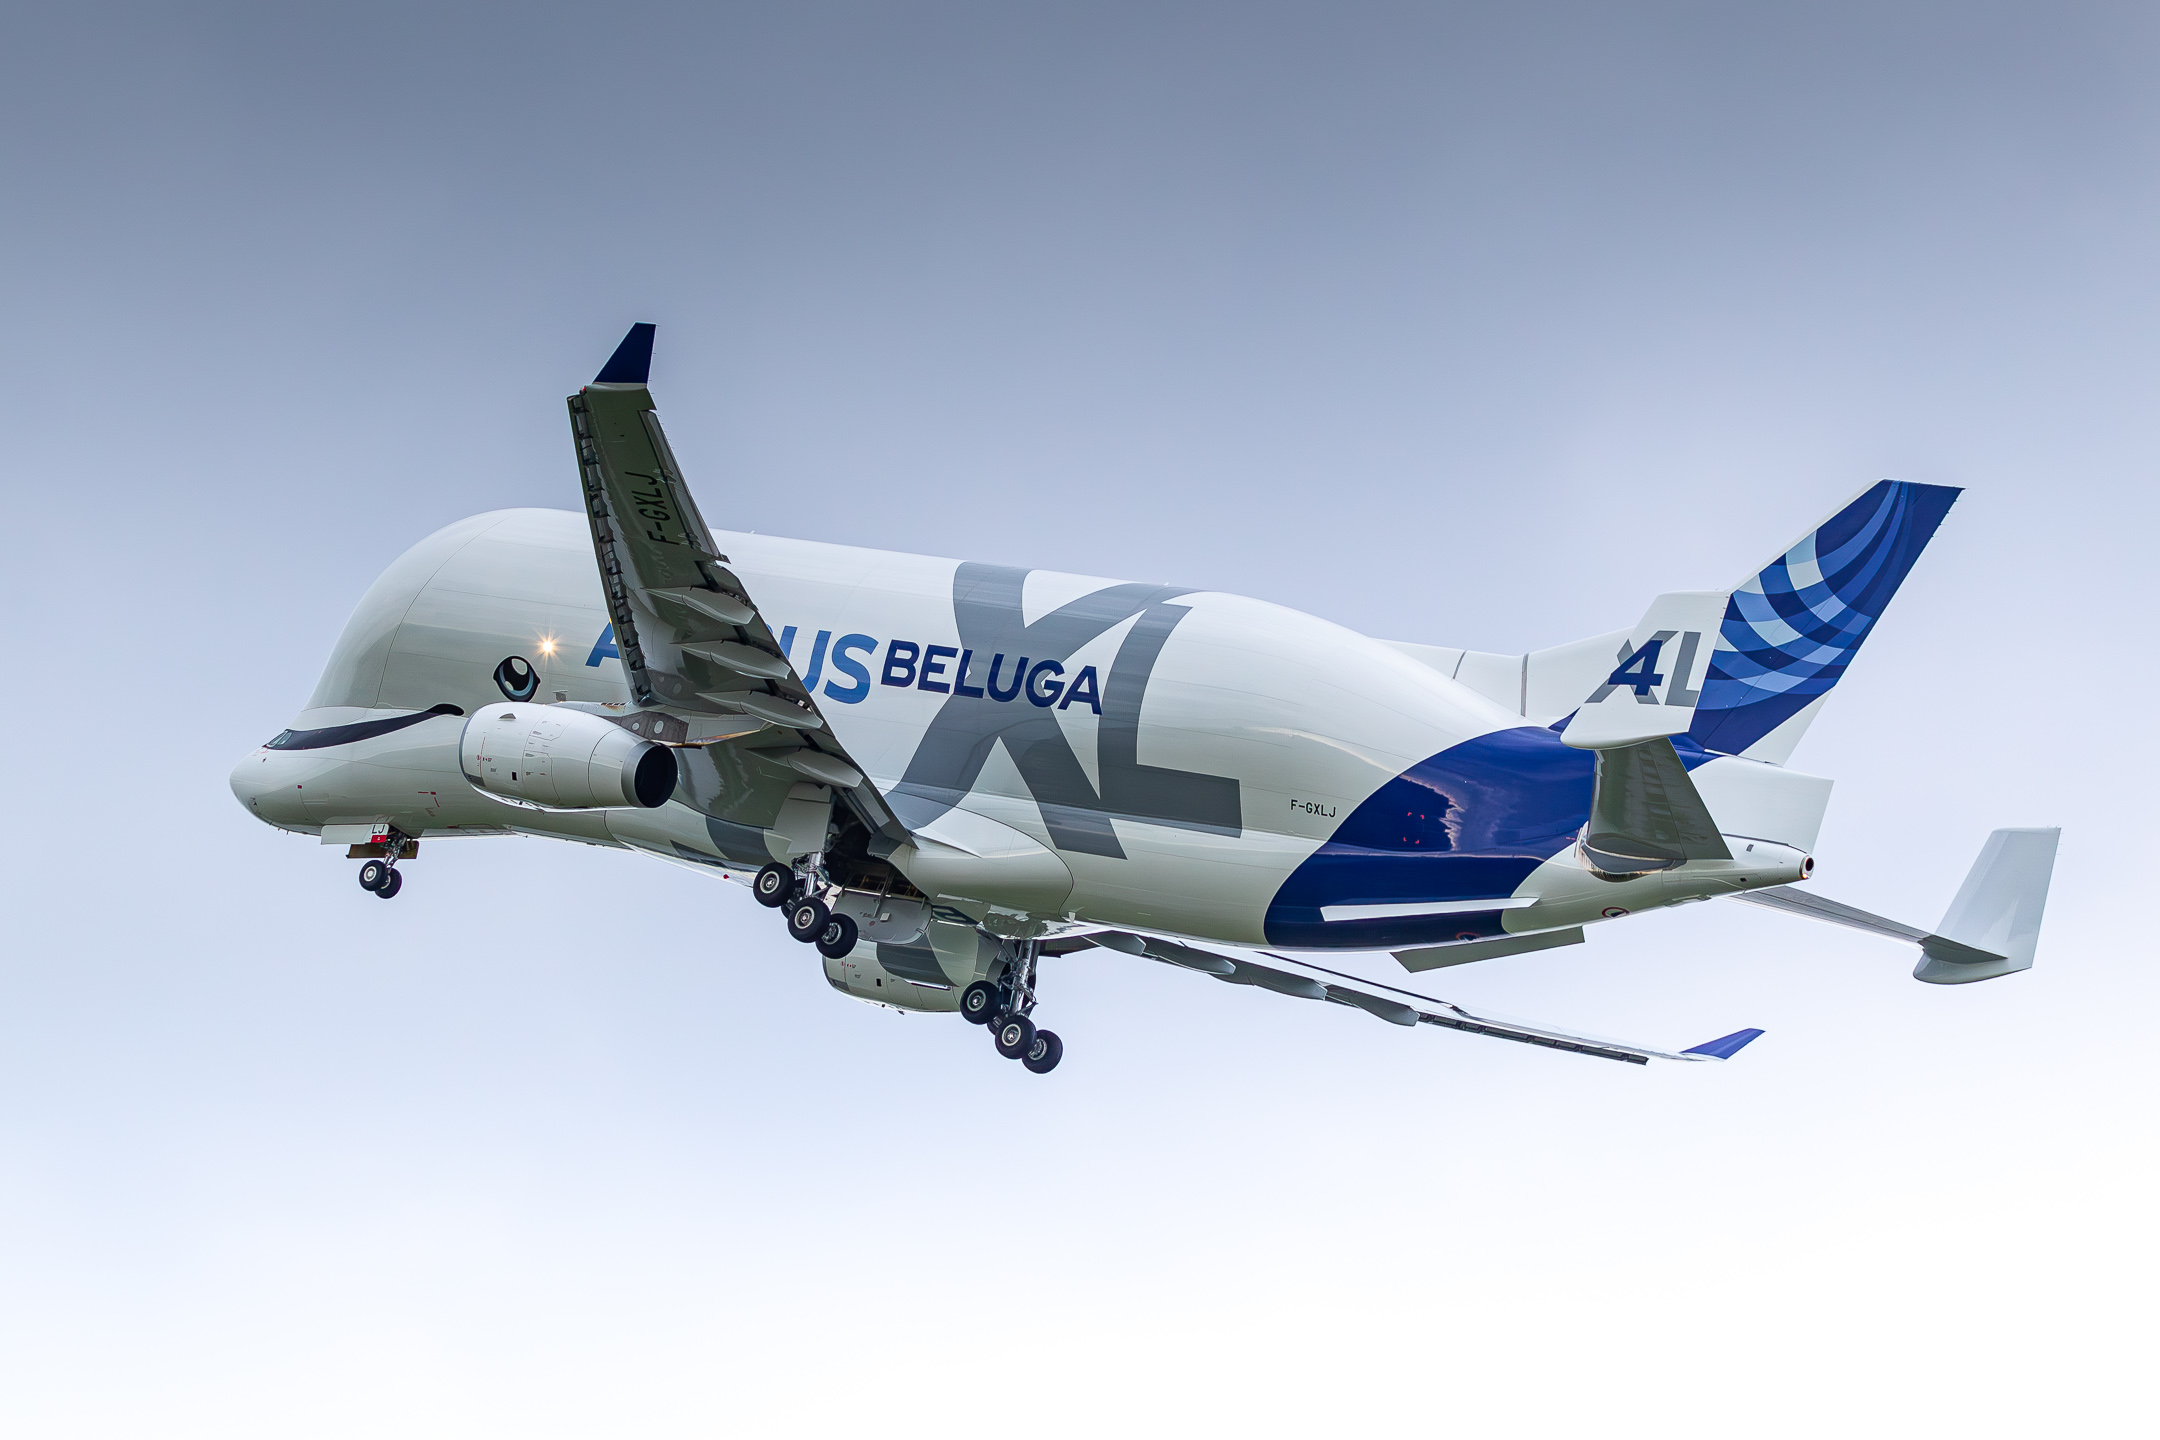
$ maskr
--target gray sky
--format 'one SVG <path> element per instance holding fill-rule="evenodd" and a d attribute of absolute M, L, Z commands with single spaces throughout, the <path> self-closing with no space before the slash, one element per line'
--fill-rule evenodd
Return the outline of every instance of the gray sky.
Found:
<path fill-rule="evenodd" d="M 1760 1433 L 2121 1429 L 2150 1347 L 2153 1043 L 2148 645 L 2160 223 L 2160 21 L 2134 6 L 1095 6 L 15 7 L 0 58 L 0 366 L 16 421 L 1 469 L 18 546 L 0 581 L 21 693 L 6 722 L 24 814 L 0 844 L 11 937 L 0 957 L 0 1429 L 28 1435 L 659 1435 L 838 1430 L 1083 1433 L 1163 1427 L 1641 1433 L 1738 1414 Z M 1928 924 L 1993 825 L 2067 827 L 2038 969 L 1962 991 L 1914 985 L 1901 948 L 1735 906 L 1649 916 L 1573 950 L 1447 971 L 1433 993 L 1658 1043 L 1768 1028 L 1733 1065 L 1635 1070 L 1308 1008 L 1112 958 L 1062 962 L 1045 1006 L 1070 1055 L 1047 1082 L 996 1059 L 978 1033 L 842 1001 L 746 895 L 638 858 L 523 840 L 430 849 L 394 907 L 363 894 L 337 854 L 252 824 L 225 790 L 231 764 L 300 708 L 350 607 L 399 550 L 448 520 L 503 505 L 575 505 L 561 404 L 635 319 L 660 323 L 655 392 L 715 525 L 1249 592 L 1389 637 L 1513 651 L 1627 624 L 1656 592 L 1734 581 L 1881 476 L 1970 487 L 1793 764 L 1838 779 L 1817 877 L 1823 893 Z"/>

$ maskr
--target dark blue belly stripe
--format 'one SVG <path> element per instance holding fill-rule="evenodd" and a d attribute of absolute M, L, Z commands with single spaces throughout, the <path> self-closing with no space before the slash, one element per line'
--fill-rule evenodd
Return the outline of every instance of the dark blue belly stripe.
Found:
<path fill-rule="evenodd" d="M 1480 736 L 1437 754 L 1383 785 L 1347 817 L 1332 836 L 1287 879 L 1269 907 L 1264 928 L 1270 943 L 1288 948 L 1378 949 L 1503 934 L 1499 908 L 1433 916 L 1323 921 L 1322 906 L 1428 903 L 1508 898 L 1539 865 L 1572 844 L 1588 817 L 1594 778 L 1594 756 L 1564 744 L 1552 729 L 1527 726 Z M 1683 736 L 1674 743 L 1691 769 L 1712 757 Z"/>

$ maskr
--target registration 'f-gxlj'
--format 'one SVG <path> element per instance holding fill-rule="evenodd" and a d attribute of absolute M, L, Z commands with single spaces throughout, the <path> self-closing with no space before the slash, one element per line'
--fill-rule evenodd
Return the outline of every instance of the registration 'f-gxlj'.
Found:
<path fill-rule="evenodd" d="M 1335 969 L 1330 952 L 1389 952 L 1411 973 L 1581 942 L 1587 926 L 1679 903 L 1732 897 L 1916 944 L 1919 980 L 1954 985 L 2030 968 L 2053 864 L 2056 830 L 1996 830 L 1938 926 L 1908 926 L 1818 897 L 1804 887 L 1831 783 L 1784 764 L 1960 492 L 1888 480 L 1866 490 L 1730 591 L 1663 594 L 1632 628 L 1508 657 L 1365 636 L 1307 614 L 1225 593 L 843 547 L 710 529 L 673 457 L 647 386 L 654 327 L 640 324 L 567 407 L 584 512 L 511 509 L 472 517 L 418 542 L 362 599 L 304 712 L 234 770 L 234 794 L 262 821 L 346 847 L 369 891 L 392 898 L 424 839 L 527 833 L 632 848 L 742 883 L 818 953 L 834 988 L 897 1009 L 954 1013 L 990 1028 L 999 1053 L 1046 1073 L 1064 1047 L 1036 1022 L 1043 956 L 1116 951 L 1407 1025 L 1433 1025 L 1631 1062 L 1727 1058 L 1762 1032 L 1748 1029 L 1675 1053 L 1503 1019 Z"/>

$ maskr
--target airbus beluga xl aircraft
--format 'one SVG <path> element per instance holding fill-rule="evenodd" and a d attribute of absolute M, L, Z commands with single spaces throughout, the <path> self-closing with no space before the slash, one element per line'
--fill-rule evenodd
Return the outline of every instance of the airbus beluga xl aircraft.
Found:
<path fill-rule="evenodd" d="M 1431 1025 L 1623 1061 L 1727 1059 L 1762 1032 L 1746 1029 L 1676 1053 L 1504 1019 L 1332 969 L 1327 952 L 1388 950 L 1411 973 L 1581 942 L 1588 926 L 1682 903 L 1728 897 L 1916 943 L 1918 980 L 1953 985 L 2031 967 L 2059 832 L 1996 830 L 1938 926 L 1912 927 L 1818 897 L 1803 887 L 1831 783 L 1783 764 L 1960 492 L 1946 486 L 1876 483 L 1732 590 L 1660 595 L 1634 627 L 1515 657 L 1369 638 L 1311 615 L 1229 594 L 710 530 L 668 445 L 647 386 L 654 327 L 640 323 L 568 406 L 584 511 L 502 510 L 460 521 L 417 543 L 374 582 L 350 620 L 306 709 L 233 771 L 235 796 L 265 823 L 347 847 L 364 888 L 394 898 L 424 839 L 533 834 L 634 849 L 742 883 L 820 955 L 831 986 L 880 1006 L 957 1014 L 991 1029 L 998 1052 L 1042 1073 L 1058 1065 L 1063 1043 L 1036 1023 L 1043 957 L 1106 949 L 1409 1026 Z"/>

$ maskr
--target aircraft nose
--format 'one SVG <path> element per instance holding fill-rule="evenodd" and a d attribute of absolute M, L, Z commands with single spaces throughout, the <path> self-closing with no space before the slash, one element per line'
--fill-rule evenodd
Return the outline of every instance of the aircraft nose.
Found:
<path fill-rule="evenodd" d="M 258 750 L 239 762 L 231 774 L 229 783 L 236 800 L 252 814 L 270 824 L 285 825 L 305 823 L 301 788 L 275 752 Z"/>

